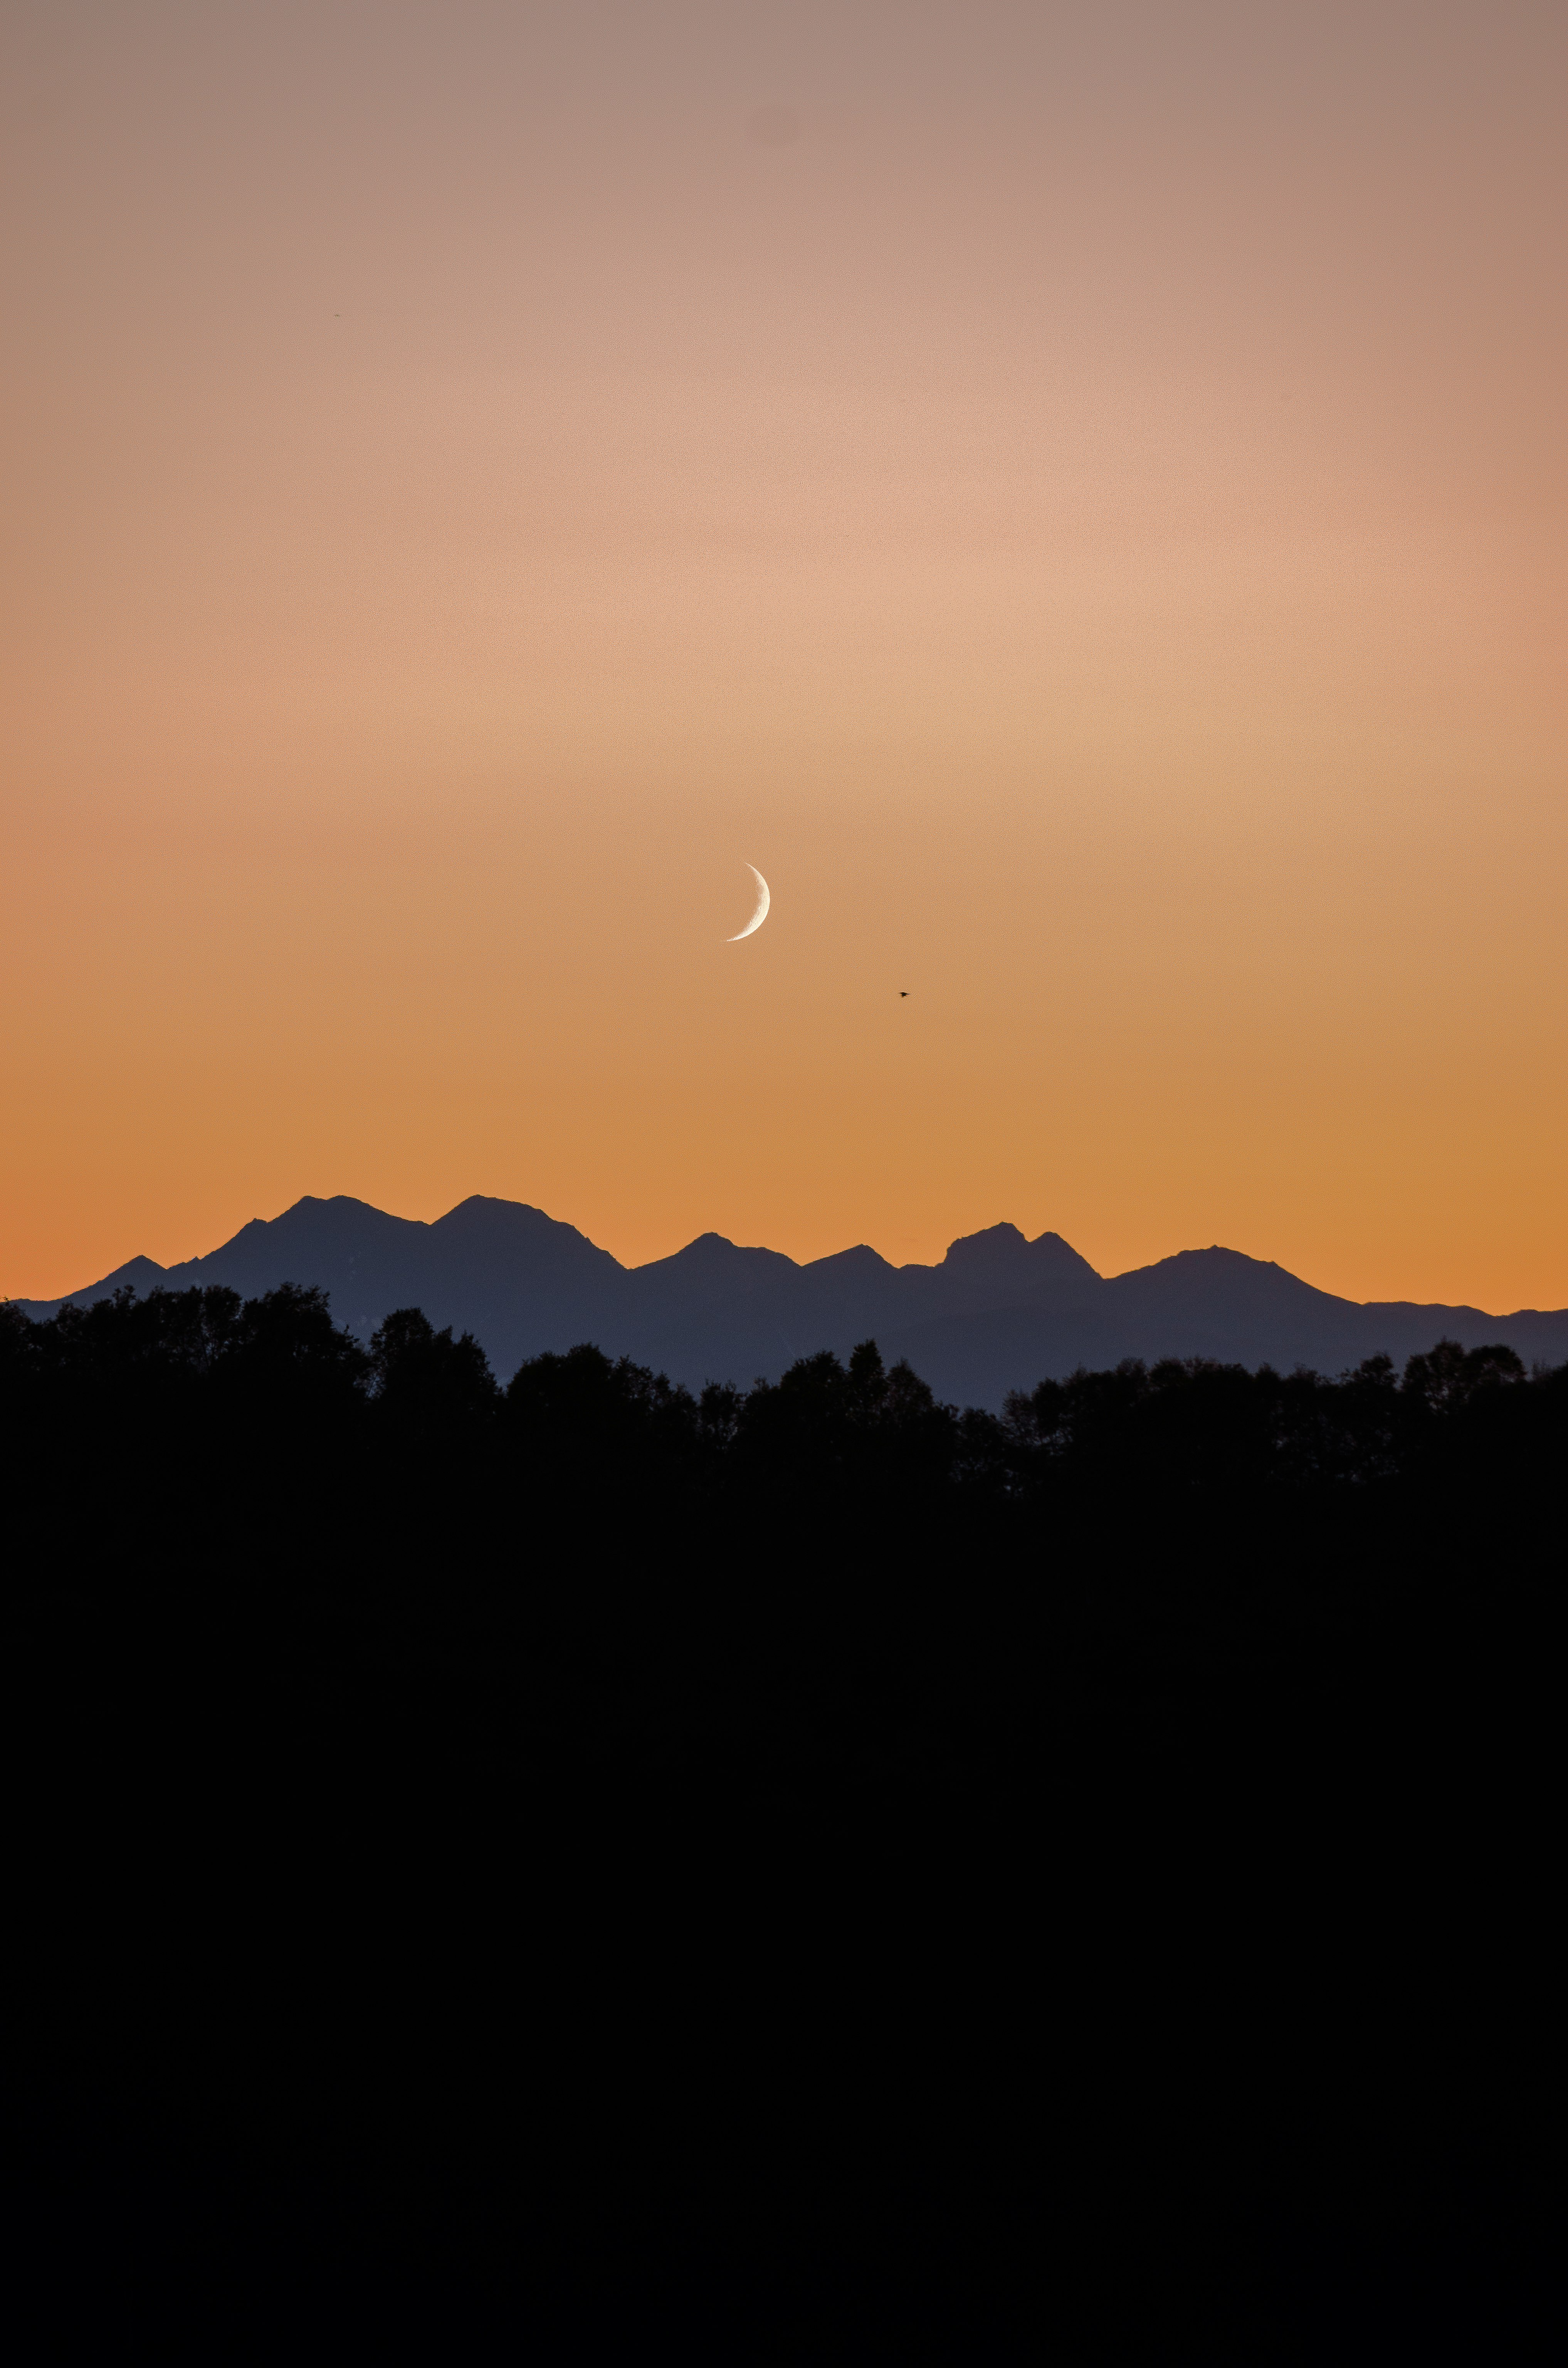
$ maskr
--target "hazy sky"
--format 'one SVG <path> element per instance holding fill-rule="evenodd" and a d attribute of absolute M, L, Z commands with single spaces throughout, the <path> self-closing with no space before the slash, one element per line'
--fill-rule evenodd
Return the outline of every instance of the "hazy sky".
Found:
<path fill-rule="evenodd" d="M 710 1228 L 809 1258 L 863 1239 L 902 1261 L 998 1219 L 1059 1231 L 1108 1272 L 1218 1239 L 1353 1295 L 1567 1303 L 1564 153 L 1568 9 L 1549 5 L 8 5 L 0 17 L 5 441 L 0 1289 L 53 1294 L 140 1251 L 171 1261 L 314 1191 L 430 1218 L 472 1190 L 532 1201 L 635 1261 Z M 739 945 L 752 862 L 772 883 L 770 919 Z"/>

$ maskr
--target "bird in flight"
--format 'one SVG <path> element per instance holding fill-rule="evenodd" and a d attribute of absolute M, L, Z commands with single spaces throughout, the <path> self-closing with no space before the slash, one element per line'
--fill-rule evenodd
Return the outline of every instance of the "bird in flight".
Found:
<path fill-rule="evenodd" d="M 908 990 L 900 990 L 901 999 L 907 999 Z"/>

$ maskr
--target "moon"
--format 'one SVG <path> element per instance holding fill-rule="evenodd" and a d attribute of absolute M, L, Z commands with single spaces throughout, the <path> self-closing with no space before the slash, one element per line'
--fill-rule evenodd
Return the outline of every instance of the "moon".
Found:
<path fill-rule="evenodd" d="M 737 942 L 754 933 L 767 917 L 770 905 L 770 892 L 767 882 L 755 866 L 748 863 L 746 868 L 752 871 L 757 884 L 757 900 L 753 915 L 744 928 L 725 942 Z"/>

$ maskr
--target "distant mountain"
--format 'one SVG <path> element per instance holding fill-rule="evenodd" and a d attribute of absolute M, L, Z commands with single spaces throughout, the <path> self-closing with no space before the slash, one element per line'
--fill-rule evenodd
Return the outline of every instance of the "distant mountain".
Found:
<path fill-rule="evenodd" d="M 1568 1310 L 1494 1315 L 1470 1307 L 1351 1302 L 1317 1290 L 1278 1266 L 1219 1247 L 1189 1251 L 1108 1280 L 1054 1233 L 1031 1241 L 1007 1224 L 954 1241 L 938 1265 L 893 1267 L 865 1245 L 806 1264 L 708 1233 L 670 1257 L 629 1269 L 574 1228 L 527 1205 L 474 1195 L 432 1224 L 401 1219 L 345 1197 L 302 1200 L 273 1221 L 255 1220 L 216 1251 L 165 1269 L 141 1257 L 68 1298 L 85 1305 L 126 1285 L 139 1292 L 223 1283 L 250 1297 L 287 1281 L 325 1288 L 337 1318 L 366 1339 L 390 1309 L 416 1304 L 438 1325 L 474 1332 L 503 1378 L 527 1357 L 588 1338 L 688 1383 L 774 1377 L 796 1358 L 875 1336 L 889 1358 L 903 1355 L 945 1399 L 998 1407 L 1008 1389 L 1129 1357 L 1194 1356 L 1335 1373 L 1381 1350 L 1400 1362 L 1447 1335 L 1468 1346 L 1505 1339 L 1528 1362 L 1568 1362 Z M 21 1302 L 25 1314 L 42 1319 L 65 1302 Z"/>

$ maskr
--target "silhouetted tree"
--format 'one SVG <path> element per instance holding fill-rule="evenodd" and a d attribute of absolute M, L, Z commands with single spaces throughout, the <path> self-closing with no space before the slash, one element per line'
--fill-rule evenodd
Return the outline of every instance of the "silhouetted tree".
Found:
<path fill-rule="evenodd" d="M 1467 1405 L 1478 1391 L 1505 1387 L 1526 1380 L 1522 1360 L 1505 1344 L 1483 1345 L 1466 1352 L 1459 1343 L 1444 1338 L 1426 1354 L 1411 1356 L 1404 1369 L 1403 1387 L 1405 1394 L 1433 1412 L 1449 1412 Z"/>
<path fill-rule="evenodd" d="M 437 1333 L 420 1309 L 409 1307 L 389 1314 L 371 1338 L 369 1366 L 378 1404 L 399 1421 L 438 1422 L 448 1425 L 479 1422 L 499 1406 L 502 1396 L 483 1351 L 471 1332 L 454 1338 L 450 1326 Z"/>

